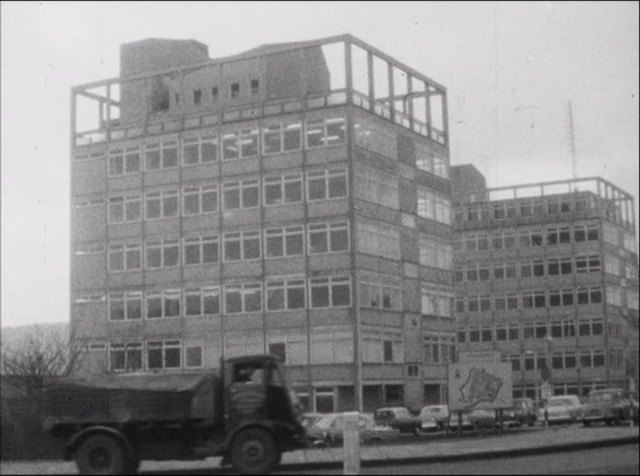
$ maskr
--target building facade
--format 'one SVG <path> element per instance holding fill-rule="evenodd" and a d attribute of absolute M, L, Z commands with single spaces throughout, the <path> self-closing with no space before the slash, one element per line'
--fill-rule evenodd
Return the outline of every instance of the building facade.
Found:
<path fill-rule="evenodd" d="M 459 350 L 494 350 L 512 362 L 514 397 L 540 398 L 540 387 L 546 379 L 555 395 L 574 394 L 586 396 L 591 389 L 617 386 L 637 393 L 638 365 L 638 260 L 633 197 L 601 178 L 579 179 L 487 189 L 483 176 L 471 165 L 452 167 L 452 181 L 455 229 L 454 233 L 457 339 Z"/>
<path fill-rule="evenodd" d="M 194 41 L 150 39 L 121 46 L 121 76 L 72 88 L 71 181 L 72 206 L 71 299 L 73 338 L 86 345 L 82 372 L 178 372 L 217 367 L 221 357 L 268 352 L 282 356 L 287 366 L 289 379 L 310 411 L 370 410 L 382 404 L 404 403 L 417 408 L 425 402 L 441 402 L 446 394 L 446 364 L 454 355 L 455 335 L 446 88 L 350 35 L 308 42 L 262 46 L 232 57 L 209 59 L 206 45 Z"/>

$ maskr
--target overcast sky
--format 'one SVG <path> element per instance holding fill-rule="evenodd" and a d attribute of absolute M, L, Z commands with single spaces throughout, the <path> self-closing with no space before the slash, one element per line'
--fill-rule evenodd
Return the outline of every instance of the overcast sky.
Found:
<path fill-rule="evenodd" d="M 599 175 L 633 194 L 638 206 L 638 2 L 559 2 L 505 3 L 338 2 L 298 3 L 243 2 L 186 3 L 2 2 L 2 228 L 2 326 L 69 320 L 69 102 L 71 86 L 119 75 L 119 44 L 151 37 L 195 39 L 208 45 L 211 58 L 235 54 L 264 43 L 298 41 L 349 33 L 412 66 L 448 88 L 452 164 L 472 163 L 487 176 L 489 186 L 495 186 L 572 178 L 567 102 L 572 101 L 579 177 Z M 497 103 L 497 128 L 494 111 Z"/>

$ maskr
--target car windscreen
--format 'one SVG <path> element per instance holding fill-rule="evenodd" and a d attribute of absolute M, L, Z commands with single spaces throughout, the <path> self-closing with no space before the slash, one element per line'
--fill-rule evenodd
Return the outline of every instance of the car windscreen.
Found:
<path fill-rule="evenodd" d="M 613 394 L 609 393 L 601 393 L 597 394 L 593 394 L 589 396 L 589 401 L 596 402 L 606 401 L 610 401 L 613 400 Z"/>
<path fill-rule="evenodd" d="M 336 418 L 332 417 L 326 416 L 317 421 L 314 426 L 322 430 L 326 430 L 330 428 L 335 419 Z"/>

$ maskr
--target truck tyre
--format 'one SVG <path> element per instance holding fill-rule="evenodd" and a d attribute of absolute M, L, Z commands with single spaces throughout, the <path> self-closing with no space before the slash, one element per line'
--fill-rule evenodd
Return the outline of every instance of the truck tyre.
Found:
<path fill-rule="evenodd" d="M 231 463 L 235 470 L 242 474 L 266 474 L 273 470 L 277 464 L 279 452 L 275 442 L 271 434 L 264 430 L 257 428 L 252 428 L 241 431 L 234 439 L 230 452 Z"/>
<path fill-rule="evenodd" d="M 90 475 L 106 475 L 123 474 L 129 471 L 129 464 L 123 447 L 114 437 L 102 434 L 98 434 L 88 437 L 80 444 L 75 453 L 76 466 L 81 474 Z"/>

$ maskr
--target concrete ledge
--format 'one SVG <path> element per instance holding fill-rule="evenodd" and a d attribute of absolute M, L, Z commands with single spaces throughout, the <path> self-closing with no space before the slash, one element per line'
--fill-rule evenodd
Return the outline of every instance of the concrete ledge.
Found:
<path fill-rule="evenodd" d="M 612 439 L 572 443 L 561 445 L 538 446 L 530 448 L 499 450 L 490 450 L 453 454 L 429 456 L 415 456 L 365 460 L 361 460 L 361 467 L 369 467 L 392 466 L 425 463 L 443 463 L 455 461 L 466 461 L 480 459 L 501 458 L 555 453 L 596 448 L 617 446 L 640 443 L 637 436 Z M 282 464 L 279 469 L 288 472 L 292 472 L 317 469 L 331 469 L 342 468 L 343 461 L 313 461 L 315 462 Z"/>

